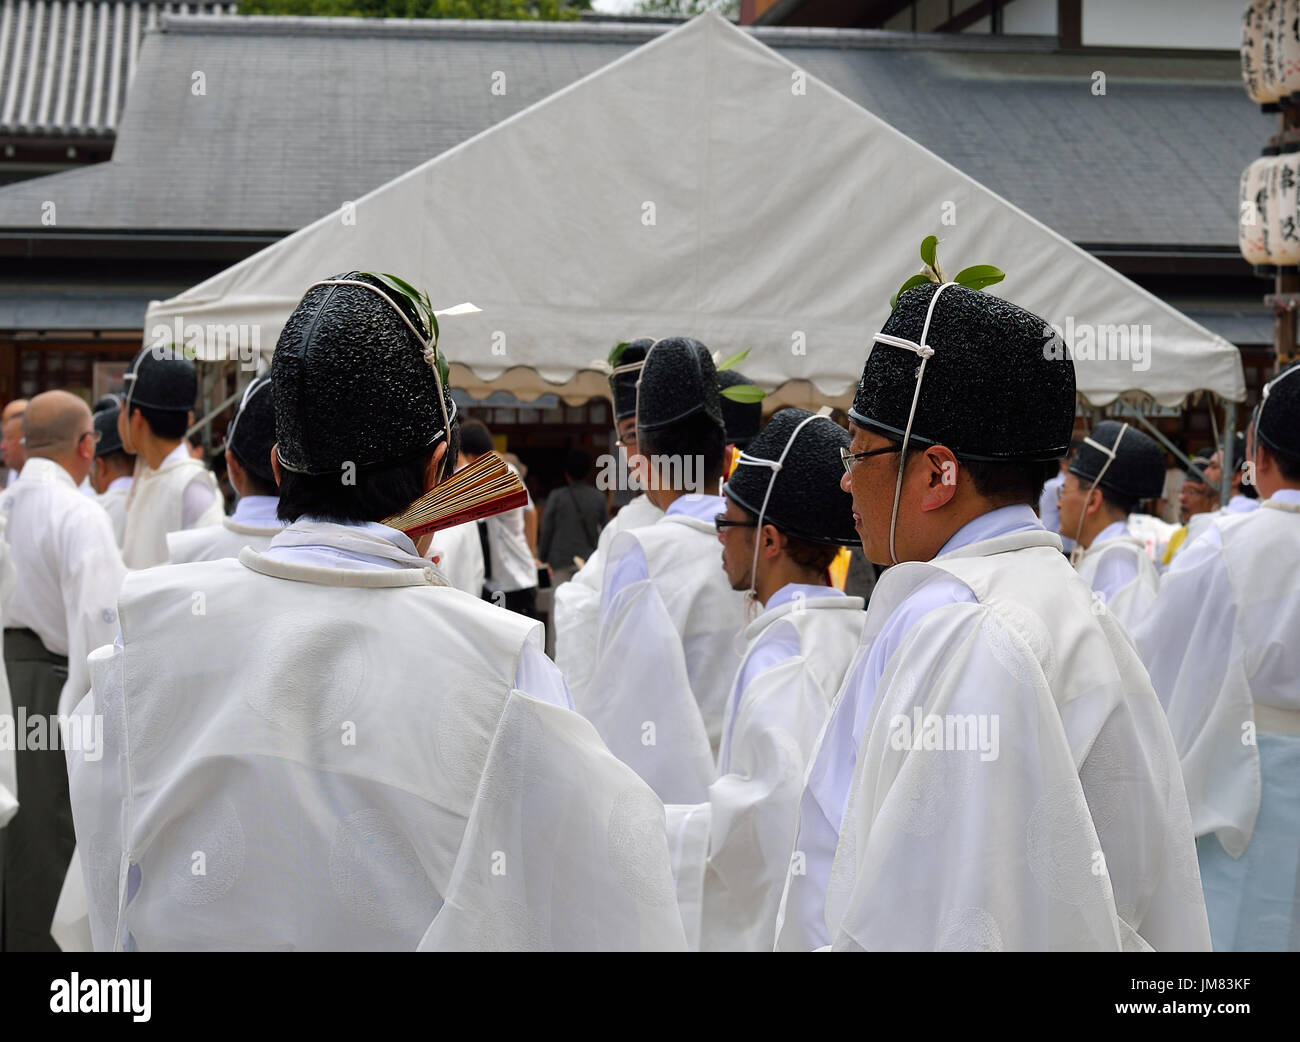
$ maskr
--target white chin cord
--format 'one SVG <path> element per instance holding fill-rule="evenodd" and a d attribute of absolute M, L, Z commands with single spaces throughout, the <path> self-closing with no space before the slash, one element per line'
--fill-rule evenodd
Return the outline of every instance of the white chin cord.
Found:
<path fill-rule="evenodd" d="M 1083 438 L 1083 443 L 1103 453 L 1108 458 L 1085 494 L 1074 538 L 1075 545 L 1070 554 L 1071 565 L 1077 567 L 1086 551 L 1080 542 L 1086 515 L 1086 504 L 1092 493 L 1097 487 L 1112 463 L 1117 457 L 1118 448 L 1129 427 L 1128 423 L 1123 423 L 1112 447 L 1107 447 L 1093 440 L 1091 436 Z"/>
<path fill-rule="evenodd" d="M 767 467 L 772 471 L 757 518 L 757 523 L 754 530 L 754 550 L 751 562 L 751 571 L 749 587 L 746 593 L 747 603 L 747 610 L 757 604 L 757 567 L 761 545 L 761 534 L 766 511 L 777 475 L 782 469 L 786 458 L 802 429 L 809 423 L 819 419 L 834 423 L 828 416 L 819 413 L 808 416 L 796 426 L 777 460 L 771 460 L 750 456 L 743 451 L 739 453 L 736 466 L 747 465 Z"/>
<path fill-rule="evenodd" d="M 901 489 L 913 424 L 918 405 L 926 364 L 935 352 L 927 343 L 929 329 L 936 304 L 943 291 L 956 283 L 948 282 L 940 285 L 930 300 L 919 343 L 900 337 L 879 333 L 872 339 L 876 342 L 911 351 L 920 357 L 921 361 L 916 373 L 916 384 L 903 439 L 895 492 L 891 514 L 889 537 L 889 548 L 891 564 L 899 564 L 896 552 L 895 537 L 896 524 L 901 497 Z"/>

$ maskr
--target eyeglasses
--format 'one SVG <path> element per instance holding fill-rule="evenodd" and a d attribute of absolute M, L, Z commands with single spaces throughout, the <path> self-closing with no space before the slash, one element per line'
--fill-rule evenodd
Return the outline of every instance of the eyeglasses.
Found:
<path fill-rule="evenodd" d="M 725 515 L 720 514 L 715 516 L 714 521 L 715 529 L 719 535 L 726 529 L 732 527 L 757 528 L 757 520 L 749 521 L 737 521 L 726 518 Z"/>
<path fill-rule="evenodd" d="M 854 461 L 878 455 L 900 452 L 903 446 L 899 444 L 888 447 L 860 453 L 851 453 L 847 447 L 840 447 L 840 456 L 846 473 L 850 473 Z"/>

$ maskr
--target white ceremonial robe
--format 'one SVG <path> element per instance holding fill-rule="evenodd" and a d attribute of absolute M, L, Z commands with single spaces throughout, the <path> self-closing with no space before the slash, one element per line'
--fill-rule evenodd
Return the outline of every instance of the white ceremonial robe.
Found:
<path fill-rule="evenodd" d="M 190 456 L 183 442 L 168 456 L 157 470 L 150 468 L 138 457 L 136 472 L 127 500 L 127 517 L 122 547 L 122 558 L 129 569 L 147 568 L 168 562 L 167 533 L 187 529 L 220 524 L 224 516 L 224 506 L 214 475 L 199 461 Z M 195 483 L 199 485 L 198 494 L 190 493 L 192 499 L 208 502 L 206 508 L 186 524 L 187 490 Z"/>
<path fill-rule="evenodd" d="M 286 525 L 275 516 L 279 497 L 267 496 L 247 496 L 238 500 L 233 516 L 223 518 L 219 524 L 167 533 L 166 538 L 170 563 L 176 564 L 236 557 L 245 545 L 259 551 L 267 549 L 275 535 L 279 534 Z"/>
<path fill-rule="evenodd" d="M 1058 532 L 1060 524 L 1059 494 L 1065 480 L 1065 472 L 1060 472 L 1045 482 L 1039 503 L 1039 515 L 1044 528 L 1050 532 Z M 1061 539 L 1064 552 L 1068 554 L 1074 549 L 1075 541 L 1071 538 L 1061 534 Z"/>
<path fill-rule="evenodd" d="M 594 650 L 599 629 L 601 593 L 609 545 L 620 532 L 652 525 L 664 516 L 664 512 L 653 504 L 644 492 L 624 506 L 602 529 L 595 550 L 571 580 L 556 587 L 553 598 L 552 623 L 555 633 L 555 661 L 565 675 L 575 698 L 580 701 L 585 694 L 594 664 Z"/>
<path fill-rule="evenodd" d="M 1178 526 L 1166 522 L 1160 518 L 1151 515 L 1134 512 L 1128 516 L 1125 527 L 1128 535 L 1138 540 L 1142 545 L 1146 554 L 1155 562 L 1162 560 L 1169 541 Z"/>
<path fill-rule="evenodd" d="M 1208 949 L 1208 934 L 1185 794 L 1169 729 L 1133 646 L 1111 614 L 1092 612 L 1092 595 L 1028 507 L 1006 507 L 976 519 L 959 531 L 932 562 L 899 564 L 884 574 L 873 593 L 861 647 L 821 736 L 801 801 L 795 854 L 778 918 L 778 947 L 895 950 Z"/>
<path fill-rule="evenodd" d="M 481 596 L 484 584 L 485 569 L 481 543 L 476 523 L 470 522 L 435 532 L 427 555 L 436 565 L 452 587 L 477 597 Z"/>
<path fill-rule="evenodd" d="M 120 477 L 112 480 L 104 493 L 95 498 L 109 516 L 118 546 L 122 546 L 125 534 L 127 498 L 134 479 L 130 477 Z"/>
<path fill-rule="evenodd" d="M 77 712 L 105 717 L 105 755 L 99 765 L 69 761 L 72 800 L 95 947 L 148 950 L 513 949 L 682 949 L 685 940 L 673 897 L 662 805 L 646 785 L 607 752 L 586 720 L 550 700 L 565 690 L 553 665 L 553 690 L 539 698 L 518 688 L 526 654 L 544 662 L 538 624 L 450 588 L 404 535 L 379 525 L 349 526 L 302 520 L 286 528 L 264 553 L 245 548 L 238 558 L 133 572 L 122 587 L 122 640 L 91 655 L 94 687 Z M 204 613 L 192 611 L 195 591 L 205 594 Z"/>
<path fill-rule="evenodd" d="M 0 742 L 0 828 L 4 827 L 18 809 L 18 795 L 15 750 L 17 736 L 15 731 L 10 742 Z M 9 558 L 8 541 L 3 537 L 4 517 L 0 512 L 0 639 L 8 619 L 9 600 L 14 584 L 14 574 Z M 14 721 L 13 710 L 6 669 L 0 668 L 0 721 Z"/>
<path fill-rule="evenodd" d="M 50 460 L 33 456 L 25 464 L 18 481 L 0 494 L 0 513 L 6 518 L 3 534 L 9 545 L 14 584 L 4 621 L 6 626 L 33 630 L 49 652 L 68 657 L 68 673 L 59 701 L 60 712 L 69 712 L 90 688 L 86 658 L 91 650 L 114 639 L 118 628 L 117 597 L 125 572 L 108 516 L 96 502 L 81 494 L 66 469 Z"/>
<path fill-rule="evenodd" d="M 726 699 L 740 660 L 739 638 L 745 623 L 745 594 L 732 590 L 721 565 L 721 548 L 711 519 L 726 508 L 721 497 L 696 495 L 679 498 L 656 524 L 623 532 L 610 543 L 601 601 L 601 616 L 591 680 L 585 693 L 574 698 L 579 711 L 590 719 L 612 752 L 636 770 L 666 803 L 703 803 L 714 778 Z"/>
<path fill-rule="evenodd" d="M 1078 564 L 1078 573 L 1094 592 L 1099 601 L 1098 611 L 1102 605 L 1131 633 L 1134 626 L 1145 619 L 1155 601 L 1160 581 L 1159 573 L 1143 542 L 1129 535 L 1125 522 L 1115 522 L 1098 533 Z"/>
<path fill-rule="evenodd" d="M 762 614 L 745 629 L 746 650 L 726 707 L 717 776 L 703 805 L 668 805 L 668 826 L 681 909 L 692 949 L 754 951 L 772 950 L 777 910 L 794 843 L 799 798 L 807 763 L 833 698 L 858 647 L 866 618 L 863 598 L 847 597 L 833 588 L 788 584 L 771 597 Z"/>
<path fill-rule="evenodd" d="M 1281 490 L 1254 512 L 1221 514 L 1204 535 L 1177 555 L 1165 576 L 1153 612 L 1133 634 L 1168 717 L 1177 746 L 1190 803 L 1215 950 L 1300 950 L 1300 638 L 1300 490 Z"/>

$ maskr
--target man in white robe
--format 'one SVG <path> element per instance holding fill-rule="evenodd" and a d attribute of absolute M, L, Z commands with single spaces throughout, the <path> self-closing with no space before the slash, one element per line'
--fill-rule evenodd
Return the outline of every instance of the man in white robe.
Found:
<path fill-rule="evenodd" d="M 1153 612 L 1133 635 L 1168 717 L 1177 745 L 1190 804 L 1215 951 L 1300 951 L 1300 692 L 1300 405 L 1300 368 L 1291 367 L 1267 386 L 1247 452 L 1262 505 L 1257 511 L 1217 516 L 1203 535 L 1180 552 L 1165 575 Z"/>
<path fill-rule="evenodd" d="M 1173 743 L 1148 678 L 1121 627 L 1109 614 L 1092 611 L 1092 596 L 1033 512 L 1044 480 L 1067 449 L 1075 408 L 1074 366 L 1041 319 L 1011 304 L 954 284 L 928 284 L 904 292 L 868 357 L 851 412 L 852 460 L 846 481 L 865 553 L 873 562 L 894 564 L 873 590 L 862 643 L 825 726 L 802 793 L 797 838 L 778 920 L 777 945 L 781 949 L 996 950 L 1203 948 L 1209 943 L 1186 802 Z"/>
<path fill-rule="evenodd" d="M 3 920 L 0 929 L 0 950 L 54 950 L 49 926 L 74 843 L 68 803 L 68 780 L 57 717 L 73 708 L 89 688 L 86 658 L 91 649 L 113 638 L 117 630 L 116 602 L 124 571 L 107 514 L 77 489 L 92 464 L 96 433 L 89 409 L 82 400 L 61 390 L 35 396 L 22 417 L 27 456 L 20 478 L 0 495 L 0 507 L 13 582 L 4 615 L 4 651 L 15 733 L 21 727 L 23 747 L 16 751 L 16 780 L 21 806 L 5 830 Z M 67 753 L 72 760 L 97 754 L 81 742 Z"/>
<path fill-rule="evenodd" d="M 29 402 L 25 399 L 15 399 L 6 404 L 0 415 L 0 454 L 3 454 L 6 470 L 5 487 L 16 481 L 25 461 L 21 417 Z"/>
<path fill-rule="evenodd" d="M 718 520 L 723 569 L 733 589 L 750 591 L 764 611 L 744 630 L 745 651 L 726 706 L 717 773 L 704 804 L 667 807 L 680 907 L 692 946 L 704 950 L 772 950 L 778 905 L 792 848 L 803 775 L 832 699 L 857 648 L 865 620 L 863 598 L 846 596 L 829 584 L 829 569 L 841 546 L 858 541 L 852 525 L 852 500 L 838 485 L 843 469 L 839 450 L 848 448 L 848 434 L 827 417 L 796 408 L 779 411 L 748 445 L 724 490 L 727 508 Z"/>
<path fill-rule="evenodd" d="M 100 408 L 94 415 L 95 428 L 99 437 L 89 479 L 96 496 L 96 500 L 109 516 L 120 549 L 125 533 L 126 505 L 133 479 L 135 458 L 124 450 L 118 430 L 118 417 L 120 410 L 114 399 L 109 399 L 115 403 Z"/>
<path fill-rule="evenodd" d="M 745 597 L 732 589 L 718 566 L 715 518 L 726 506 L 718 494 L 725 443 L 714 365 L 705 345 L 687 337 L 659 340 L 649 349 L 640 377 L 637 416 L 640 449 L 650 462 L 649 497 L 666 515 L 653 525 L 624 531 L 611 542 L 606 562 L 592 679 L 576 706 L 594 723 L 611 751 L 640 774 L 666 803 L 703 803 L 714 776 L 727 695 L 739 661 L 739 635 L 745 623 Z"/>
<path fill-rule="evenodd" d="M 1059 462 L 1059 471 L 1046 481 L 1039 502 L 1039 515 L 1045 529 L 1049 531 L 1059 531 L 1060 520 L 1059 501 L 1060 491 L 1065 482 L 1066 470 L 1082 443 L 1081 439 L 1072 439 L 1067 456 Z M 1067 554 L 1074 550 L 1074 541 L 1062 534 L 1063 549 Z"/>
<path fill-rule="evenodd" d="M 1143 540 L 1129 534 L 1128 521 L 1140 501 L 1158 496 L 1164 481 L 1163 455 L 1153 439 L 1126 423 L 1103 421 L 1087 438 L 1071 463 L 1060 496 L 1059 534 L 1073 538 L 1079 546 L 1072 556 L 1080 575 L 1094 591 L 1098 610 L 1108 610 L 1129 630 L 1146 617 L 1159 589 L 1159 574 Z"/>
<path fill-rule="evenodd" d="M 122 556 L 128 568 L 142 569 L 168 561 L 167 533 L 221 523 L 225 509 L 214 475 L 190 454 L 185 435 L 197 394 L 197 374 L 193 363 L 175 350 L 163 347 L 145 347 L 138 353 L 124 377 L 126 392 L 118 421 L 120 438 L 126 451 L 137 455 L 136 472 L 128 496 Z"/>
<path fill-rule="evenodd" d="M 232 517 L 222 517 L 221 524 L 167 533 L 170 563 L 183 563 L 237 556 L 244 545 L 263 551 L 285 525 L 277 515 L 279 501 L 277 485 L 270 461 L 271 450 L 275 440 L 274 406 L 269 375 L 262 375 L 249 384 L 227 432 L 225 453 L 228 478 L 238 497 Z"/>
<path fill-rule="evenodd" d="M 284 327 L 273 361 L 281 511 L 294 519 L 264 552 L 245 547 L 240 557 L 133 572 L 122 589 L 122 640 L 93 654 L 94 689 L 78 712 L 104 714 L 107 749 L 101 765 L 73 764 L 73 806 L 95 949 L 681 949 L 685 940 L 673 897 L 661 803 L 641 780 L 609 754 L 590 725 L 570 709 L 563 679 L 542 652 L 538 624 L 448 587 L 406 534 L 384 524 L 449 473 L 457 435 L 456 405 L 442 383 L 430 316 L 379 276 L 353 272 L 313 285 Z"/>
<path fill-rule="evenodd" d="M 435 532 L 427 555 L 452 587 L 475 596 L 481 596 L 485 578 L 484 560 L 477 525 L 471 522 L 444 529 Z"/>
<path fill-rule="evenodd" d="M 585 696 L 594 663 L 594 649 L 600 621 L 600 597 L 609 545 L 620 532 L 653 524 L 663 516 L 663 510 L 651 502 L 646 492 L 641 491 L 602 528 L 594 551 L 572 578 L 555 589 L 552 604 L 552 622 L 555 632 L 555 659 L 579 703 Z M 625 455 L 617 472 L 635 488 L 645 488 L 645 459 L 639 454 L 636 426 L 636 385 L 646 352 L 654 342 L 646 337 L 617 345 L 610 358 L 613 370 L 609 378 L 619 451 Z"/>

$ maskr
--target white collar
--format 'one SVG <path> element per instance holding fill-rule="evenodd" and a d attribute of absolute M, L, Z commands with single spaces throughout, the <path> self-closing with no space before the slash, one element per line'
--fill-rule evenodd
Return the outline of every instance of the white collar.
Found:
<path fill-rule="evenodd" d="M 113 479 L 106 490 L 106 492 L 121 490 L 125 491 L 130 489 L 133 482 L 133 477 L 129 475 Z"/>
<path fill-rule="evenodd" d="M 1116 539 L 1128 537 L 1129 533 L 1125 522 L 1113 522 L 1098 533 L 1093 540 L 1091 546 L 1096 546 L 1102 543 Z"/>
<path fill-rule="evenodd" d="M 29 457 L 25 462 L 18 480 L 49 484 L 63 484 L 67 487 L 75 490 L 77 486 L 69 473 L 61 464 L 44 457 Z"/>
<path fill-rule="evenodd" d="M 691 493 L 679 497 L 666 509 L 665 516 L 681 515 L 712 524 L 717 514 L 725 512 L 726 502 L 723 497 L 698 493 Z"/>

